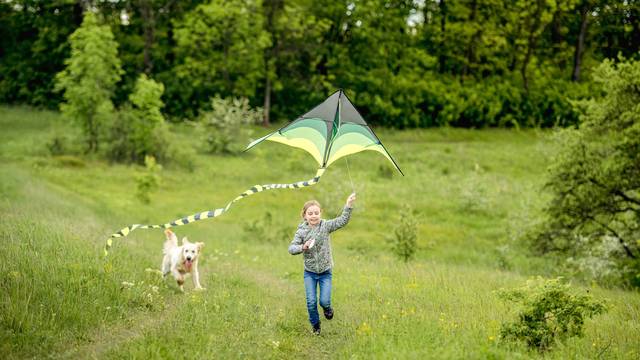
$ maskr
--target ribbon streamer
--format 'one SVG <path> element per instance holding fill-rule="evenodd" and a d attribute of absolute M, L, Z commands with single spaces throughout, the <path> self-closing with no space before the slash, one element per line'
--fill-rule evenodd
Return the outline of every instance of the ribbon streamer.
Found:
<path fill-rule="evenodd" d="M 113 234 L 107 239 L 104 251 L 104 257 L 108 255 L 113 243 L 113 239 L 127 236 L 133 231 L 139 229 L 167 229 L 172 227 L 185 225 L 197 221 L 217 217 L 228 211 L 232 204 L 248 196 L 264 191 L 274 189 L 291 189 L 311 186 L 316 184 L 325 171 L 325 168 L 319 168 L 314 178 L 310 180 L 287 184 L 277 184 L 255 185 L 238 196 L 230 202 L 224 208 L 220 208 L 213 210 L 205 211 L 175 220 L 171 222 L 160 225 L 150 225 L 134 224 L 124 228 Z"/>

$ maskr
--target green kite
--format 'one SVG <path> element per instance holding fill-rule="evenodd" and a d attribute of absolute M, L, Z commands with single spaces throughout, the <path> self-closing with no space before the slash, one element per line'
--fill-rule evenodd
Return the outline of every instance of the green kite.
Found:
<path fill-rule="evenodd" d="M 321 168 L 326 168 L 340 158 L 352 154 L 367 150 L 377 151 L 387 158 L 400 173 L 404 175 L 399 167 L 375 134 L 362 117 L 342 90 L 338 90 L 313 109 L 280 129 L 252 142 L 247 147 L 246 151 L 265 140 L 277 142 L 303 149 L 312 155 Z"/>

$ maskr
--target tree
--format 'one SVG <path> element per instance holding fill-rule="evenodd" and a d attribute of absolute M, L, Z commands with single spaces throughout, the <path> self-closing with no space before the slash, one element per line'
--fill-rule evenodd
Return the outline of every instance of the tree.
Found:
<path fill-rule="evenodd" d="M 65 101 L 60 107 L 65 116 L 80 124 L 85 137 L 86 147 L 86 152 L 97 152 L 105 124 L 112 120 L 113 110 L 112 98 L 117 83 L 122 73 L 120 61 L 117 52 L 118 45 L 115 41 L 110 28 L 99 24 L 97 17 L 94 13 L 87 11 L 81 26 L 69 38 L 71 46 L 71 55 L 65 62 L 66 68 L 56 76 L 56 89 L 64 92 L 63 96 Z"/>
<path fill-rule="evenodd" d="M 259 0 L 234 0 L 230 1 L 213 1 L 199 5 L 179 20 L 175 30 L 176 54 L 182 61 L 174 68 L 175 74 L 182 83 L 181 96 L 189 103 L 204 107 L 209 98 L 217 94 L 224 94 L 247 97 L 254 96 L 258 85 L 264 77 L 263 51 L 269 44 L 269 39 L 263 28 L 263 21 Z"/>
<path fill-rule="evenodd" d="M 638 275 L 640 250 L 640 165 L 640 77 L 640 61 L 626 61 L 616 64 L 608 59 L 595 72 L 595 80 L 602 85 L 603 95 L 595 99 L 577 103 L 582 112 L 582 123 L 578 129 L 568 129 L 562 132 L 560 138 L 564 146 L 555 158 L 547 185 L 553 197 L 546 210 L 546 220 L 535 235 L 534 247 L 543 252 L 555 251 L 575 256 L 600 244 L 607 239 L 616 239 L 620 250 L 619 264 L 637 268 L 634 276 Z"/>
<path fill-rule="evenodd" d="M 574 59 L 574 63 L 572 75 L 572 81 L 578 81 L 580 78 L 581 67 L 585 44 L 585 40 L 587 33 L 587 29 L 589 21 L 590 13 L 592 10 L 592 5 L 590 1 L 583 1 L 580 7 L 580 28 L 578 37 L 576 43 L 575 48 Z"/>

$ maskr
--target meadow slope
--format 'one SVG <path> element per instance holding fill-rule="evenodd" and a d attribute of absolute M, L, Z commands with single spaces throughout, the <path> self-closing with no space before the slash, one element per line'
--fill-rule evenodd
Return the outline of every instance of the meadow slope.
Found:
<path fill-rule="evenodd" d="M 527 225 L 535 222 L 545 198 L 541 188 L 552 145 L 542 131 L 439 129 L 401 132 L 379 129 L 378 134 L 407 176 L 400 176 L 377 154 L 357 154 L 334 164 L 316 186 L 298 190 L 277 190 L 254 195 L 235 204 L 226 215 L 173 229 L 181 236 L 206 243 L 201 264 L 201 280 L 207 291 L 196 293 L 188 280 L 185 295 L 149 269 L 159 269 L 163 236 L 160 230 L 139 230 L 122 239 L 117 239 L 107 261 L 101 255 L 108 235 L 131 223 L 161 223 L 201 211 L 218 208 L 254 184 L 294 182 L 312 177 L 316 170 L 310 156 L 275 143 L 264 144 L 240 156 L 196 155 L 193 172 L 176 165 L 163 168 L 160 187 L 147 206 L 135 198 L 136 178 L 144 169 L 138 166 L 112 165 L 98 159 L 74 156 L 49 156 L 46 145 L 53 137 L 71 131 L 57 113 L 21 108 L 0 107 L 0 122 L 4 135 L 0 147 L 0 289 L 0 352 L 9 358 L 351 358 L 358 359 L 381 358 L 491 358 L 506 359 L 543 357 L 521 345 L 499 343 L 499 324 L 514 318 L 514 308 L 497 297 L 495 290 L 520 286 L 532 275 L 554 275 L 553 261 L 528 255 L 518 242 Z M 297 223 L 301 204 L 312 197 L 322 202 L 327 218 L 336 214 L 352 189 L 358 193 L 357 207 L 348 226 L 332 235 L 335 260 L 333 294 L 336 318 L 323 323 L 322 336 L 312 337 L 307 319 L 302 278 L 302 259 L 286 252 Z M 640 359 L 640 293 L 575 284 L 609 304 L 609 311 L 586 322 L 585 335 L 557 345 L 545 358 L 586 358 Z M 393 256 L 386 239 L 398 222 L 399 210 L 409 204 L 419 222 L 417 259 L 405 265 Z M 197 142 L 188 126 L 172 126 L 176 145 L 192 148 Z M 253 137 L 265 133 L 266 129 L 254 128 Z"/>

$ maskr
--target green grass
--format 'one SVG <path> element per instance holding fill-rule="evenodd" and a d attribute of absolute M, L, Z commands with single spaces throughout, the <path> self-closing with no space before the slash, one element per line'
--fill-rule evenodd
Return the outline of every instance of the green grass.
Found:
<path fill-rule="evenodd" d="M 143 171 L 142 167 L 115 165 L 85 157 L 49 157 L 45 143 L 69 130 L 57 113 L 0 107 L 0 124 L 5 135 L 0 150 L 0 350 L 7 358 L 362 358 L 537 358 L 521 345 L 498 342 L 500 323 L 513 319 L 514 309 L 495 295 L 496 289 L 520 286 L 529 276 L 555 274 L 551 260 L 530 257 L 517 242 L 525 228 L 536 220 L 545 199 L 540 190 L 552 148 L 544 132 L 532 131 L 435 129 L 406 132 L 376 130 L 407 176 L 392 174 L 383 157 L 376 154 L 357 154 L 334 164 L 316 186 L 298 190 L 278 190 L 258 194 L 236 203 L 225 216 L 176 228 L 177 235 L 206 243 L 201 264 L 201 280 L 207 291 L 194 293 L 189 281 L 185 295 L 144 269 L 160 267 L 162 232 L 141 229 L 115 242 L 107 264 L 100 255 L 105 239 L 113 232 L 131 223 L 159 223 L 221 206 L 254 184 L 297 181 L 311 178 L 316 170 L 310 156 L 278 144 L 266 143 L 239 157 L 197 155 L 194 173 L 171 165 L 161 172 L 162 183 L 148 206 L 135 199 L 135 176 Z M 337 213 L 353 187 L 358 191 L 357 208 L 349 225 L 332 236 L 335 261 L 333 295 L 336 319 L 323 322 L 322 337 L 311 336 L 305 309 L 301 258 L 286 253 L 303 202 L 314 197 L 322 203 L 328 217 Z M 572 339 L 545 355 L 549 358 L 640 358 L 640 295 L 636 292 L 585 286 L 597 298 L 608 300 L 610 311 L 586 322 L 585 337 Z M 384 237 L 392 231 L 404 203 L 415 209 L 419 223 L 417 259 L 405 265 L 394 258 Z M 175 141 L 185 148 L 197 145 L 188 127 L 174 127 Z M 255 221 L 271 240 L 245 230 Z M 256 127 L 254 135 L 267 132 Z M 266 225 L 267 212 L 273 219 Z"/>

